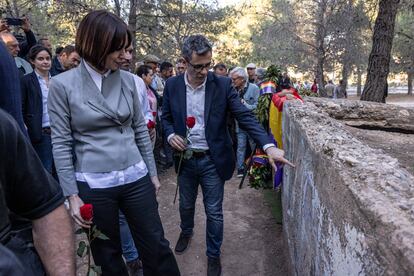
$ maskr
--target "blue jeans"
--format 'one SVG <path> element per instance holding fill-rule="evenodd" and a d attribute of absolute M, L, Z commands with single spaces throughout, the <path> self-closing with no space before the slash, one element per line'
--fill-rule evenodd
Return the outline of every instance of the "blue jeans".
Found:
<path fill-rule="evenodd" d="M 237 143 L 237 168 L 239 169 L 243 168 L 245 159 L 246 152 L 247 142 L 249 142 L 252 152 L 254 150 L 255 146 L 255 144 L 253 140 L 248 135 L 245 131 L 237 127 L 236 129 Z"/>
<path fill-rule="evenodd" d="M 207 250 L 206 255 L 210 257 L 219 257 L 221 244 L 223 239 L 223 212 L 222 208 L 224 189 L 224 181 L 219 177 L 212 159 L 209 155 L 199 158 L 192 158 L 188 160 L 183 160 L 181 171 L 178 177 L 178 182 L 180 195 L 179 200 L 179 207 L 181 222 L 180 226 L 183 234 L 188 236 L 192 235 L 194 226 L 194 221 L 195 205 L 198 192 L 198 186 L 201 185 L 203 195 L 203 199 L 207 220 L 206 238 Z"/>
<path fill-rule="evenodd" d="M 52 174 L 53 157 L 52 150 L 51 135 L 43 133 L 40 142 L 36 143 L 33 143 L 33 148 L 34 148 L 42 163 L 45 169 L 51 174 Z"/>
<path fill-rule="evenodd" d="M 120 235 L 121 239 L 121 243 L 123 255 L 126 261 L 129 262 L 136 260 L 139 256 L 138 252 L 135 246 L 132 235 L 124 214 L 121 212 L 119 212 Z"/>

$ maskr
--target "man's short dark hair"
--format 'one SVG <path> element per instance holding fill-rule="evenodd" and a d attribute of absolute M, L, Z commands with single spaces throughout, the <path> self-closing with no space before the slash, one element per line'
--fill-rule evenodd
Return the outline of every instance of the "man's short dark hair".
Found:
<path fill-rule="evenodd" d="M 163 70 L 169 70 L 167 69 L 175 67 L 170 63 L 171 62 L 166 61 L 165 61 L 161 63 L 160 68 L 161 73 Z"/>
<path fill-rule="evenodd" d="M 68 45 L 66 46 L 62 49 L 61 54 L 65 53 L 68 57 L 73 51 L 74 53 L 76 50 L 75 46 L 71 45 Z"/>
<path fill-rule="evenodd" d="M 132 41 L 132 35 L 128 30 L 127 25 L 116 15 L 105 10 L 97 10 L 89 13 L 83 18 L 79 25 L 76 36 L 76 52 L 98 70 L 105 70 L 105 62 L 108 55 L 130 45 Z"/>
<path fill-rule="evenodd" d="M 56 55 L 60 55 L 62 51 L 62 50 L 65 48 L 61 46 L 57 46 L 55 52 Z"/>
<path fill-rule="evenodd" d="M 41 45 L 43 45 L 43 41 L 46 41 L 50 39 L 46 37 L 44 37 L 39 39 L 38 39 L 37 43 Z"/>
<path fill-rule="evenodd" d="M 208 53 L 208 52 L 212 52 L 212 47 L 209 41 L 202 35 L 194 35 L 187 37 L 184 41 L 182 48 L 182 55 L 185 59 L 187 61 L 191 61 L 192 56 L 193 52 L 198 55 L 204 55 Z"/>
<path fill-rule="evenodd" d="M 143 75 L 148 75 L 151 69 L 152 71 L 152 68 L 148 65 L 142 65 L 138 67 L 135 72 L 136 75 L 142 78 Z"/>
<path fill-rule="evenodd" d="M 186 60 L 182 57 L 181 57 L 177 59 L 176 64 L 182 63 L 186 63 Z"/>
<path fill-rule="evenodd" d="M 227 68 L 225 64 L 223 63 L 220 63 L 216 64 L 213 68 L 214 71 L 218 69 L 223 69 L 227 70 Z"/>

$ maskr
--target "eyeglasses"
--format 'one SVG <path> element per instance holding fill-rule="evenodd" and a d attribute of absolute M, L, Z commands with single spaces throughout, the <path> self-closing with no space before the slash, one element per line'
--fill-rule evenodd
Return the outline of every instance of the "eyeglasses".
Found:
<path fill-rule="evenodd" d="M 208 70 L 212 68 L 213 64 L 214 63 L 210 62 L 205 64 L 193 64 L 189 62 L 187 63 L 192 66 L 195 71 L 200 72 L 205 68 Z"/>
<path fill-rule="evenodd" d="M 232 77 L 231 79 L 233 82 L 237 80 L 243 78 L 240 76 L 235 77 L 234 78 Z"/>
<path fill-rule="evenodd" d="M 247 68 L 247 70 L 255 70 L 257 68 Z"/>

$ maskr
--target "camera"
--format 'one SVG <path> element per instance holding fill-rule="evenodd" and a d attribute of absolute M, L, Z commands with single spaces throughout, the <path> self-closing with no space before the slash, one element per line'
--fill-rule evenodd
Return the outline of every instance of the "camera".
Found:
<path fill-rule="evenodd" d="M 23 19 L 17 18 L 5 18 L 5 19 L 7 23 L 7 25 L 12 26 L 21 26 L 23 23 Z"/>

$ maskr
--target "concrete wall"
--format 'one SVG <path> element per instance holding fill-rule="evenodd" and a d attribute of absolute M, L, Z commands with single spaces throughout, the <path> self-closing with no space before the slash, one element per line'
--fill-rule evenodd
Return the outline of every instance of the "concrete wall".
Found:
<path fill-rule="evenodd" d="M 414 177 L 399 166 L 398 161 L 379 150 L 370 149 L 345 130 L 342 123 L 330 117 L 325 109 L 310 102 L 303 104 L 293 102 L 285 104 L 283 121 L 284 141 L 286 156 L 296 164 L 296 169 L 286 168 L 284 177 L 283 192 L 284 231 L 288 247 L 292 274 L 299 275 L 414 275 Z M 335 109 L 341 110 L 341 105 L 353 104 L 342 101 L 340 104 L 333 103 Z M 316 102 L 325 102 L 322 98 Z"/>

